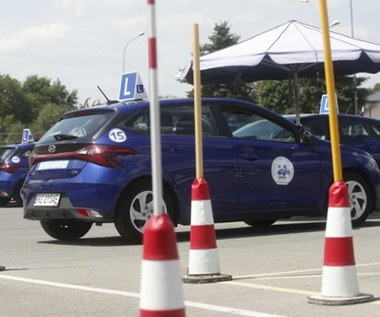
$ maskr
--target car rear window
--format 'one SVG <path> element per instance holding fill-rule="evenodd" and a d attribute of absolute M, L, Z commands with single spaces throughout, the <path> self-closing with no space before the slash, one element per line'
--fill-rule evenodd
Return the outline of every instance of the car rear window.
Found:
<path fill-rule="evenodd" d="M 0 162 L 4 162 L 15 150 L 15 148 L 11 147 L 13 148 L 0 148 Z"/>
<path fill-rule="evenodd" d="M 56 141 L 62 140 L 66 140 L 82 138 L 91 138 L 111 119 L 115 112 L 105 112 L 103 113 L 87 114 L 87 115 L 67 117 L 58 122 L 40 139 L 40 143 Z"/>

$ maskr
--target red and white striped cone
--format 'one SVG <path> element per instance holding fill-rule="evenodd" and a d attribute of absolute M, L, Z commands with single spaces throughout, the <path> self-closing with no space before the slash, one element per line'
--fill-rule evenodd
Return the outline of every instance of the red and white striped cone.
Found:
<path fill-rule="evenodd" d="M 144 230 L 144 235 L 143 240 L 144 244 L 141 274 L 140 313 L 140 317 L 185 317 L 185 312 L 182 287 L 181 272 L 174 228 L 170 219 L 166 213 L 153 216 L 148 222 Z"/>
<path fill-rule="evenodd" d="M 192 187 L 191 218 L 190 241 L 189 263 L 188 274 L 182 278 L 184 282 L 193 283 L 204 283 L 231 280 L 233 276 L 221 274 L 220 270 L 216 239 L 213 216 L 208 185 L 203 176 L 194 180 Z"/>
<path fill-rule="evenodd" d="M 329 204 L 327 218 L 325 238 L 324 263 L 322 274 L 322 285 L 321 294 L 316 296 L 310 296 L 308 299 L 309 303 L 327 305 L 342 305 L 353 304 L 371 301 L 373 297 L 372 295 L 359 293 L 354 254 L 353 239 L 348 192 L 346 185 L 343 181 L 336 181 L 331 186 L 329 190 Z"/>

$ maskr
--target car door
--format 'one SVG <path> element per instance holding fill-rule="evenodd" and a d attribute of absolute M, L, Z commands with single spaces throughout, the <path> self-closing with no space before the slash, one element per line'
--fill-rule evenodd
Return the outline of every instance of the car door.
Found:
<path fill-rule="evenodd" d="M 313 147 L 299 142 L 296 131 L 287 128 L 269 118 L 256 113 L 252 110 L 241 108 L 237 105 L 222 107 L 222 112 L 231 130 L 233 146 L 238 158 L 239 198 L 239 208 L 246 214 L 264 214 L 275 217 L 299 214 L 303 211 L 313 213 L 315 206 L 320 205 L 322 196 L 327 193 L 321 193 L 322 179 L 322 165 L 318 151 L 314 151 Z"/>
<path fill-rule="evenodd" d="M 194 122 L 194 107 L 193 103 L 183 103 L 175 106 L 165 107 L 161 108 L 162 155 L 163 161 L 163 165 L 184 198 L 190 205 L 191 199 L 191 185 L 196 177 Z M 209 108 L 206 103 L 202 108 L 203 146 L 203 166 L 204 176 L 209 186 L 215 220 L 219 220 L 224 218 L 229 214 L 229 210 L 236 210 L 237 200 L 238 180 L 236 176 L 237 168 L 237 160 L 236 153 L 230 151 L 231 142 L 227 139 L 221 138 L 218 133 L 215 123 Z"/>

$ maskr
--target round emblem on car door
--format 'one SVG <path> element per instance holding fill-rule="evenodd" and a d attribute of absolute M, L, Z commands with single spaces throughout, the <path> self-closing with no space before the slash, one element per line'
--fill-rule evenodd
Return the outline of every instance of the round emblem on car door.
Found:
<path fill-rule="evenodd" d="M 54 145 L 49 145 L 48 148 L 48 152 L 51 153 L 55 153 L 56 151 L 56 146 Z"/>

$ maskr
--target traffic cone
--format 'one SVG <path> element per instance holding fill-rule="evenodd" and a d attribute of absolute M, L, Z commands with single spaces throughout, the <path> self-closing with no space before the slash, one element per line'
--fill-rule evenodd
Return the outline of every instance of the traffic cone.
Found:
<path fill-rule="evenodd" d="M 206 181 L 203 177 L 196 178 L 192 185 L 191 220 L 189 261 L 188 274 L 182 278 L 184 282 L 193 283 L 205 283 L 232 280 L 232 276 L 221 274 L 220 271 L 215 232 L 214 223 L 210 198 L 208 185 Z"/>
<path fill-rule="evenodd" d="M 322 289 L 320 295 L 307 297 L 309 303 L 325 305 L 344 305 L 353 304 L 371 301 L 374 297 L 369 294 L 363 294 L 359 293 L 355 263 L 349 200 L 347 187 L 344 181 L 336 181 L 331 186 L 329 190 L 329 204 L 327 218 L 325 238 L 324 263 L 322 273 Z"/>
<path fill-rule="evenodd" d="M 161 214 L 153 216 L 146 225 L 143 238 L 143 257 L 141 273 L 140 317 L 185 317 L 185 312 L 182 287 L 180 263 L 178 254 L 174 229 L 169 217 L 165 212 Z"/>

